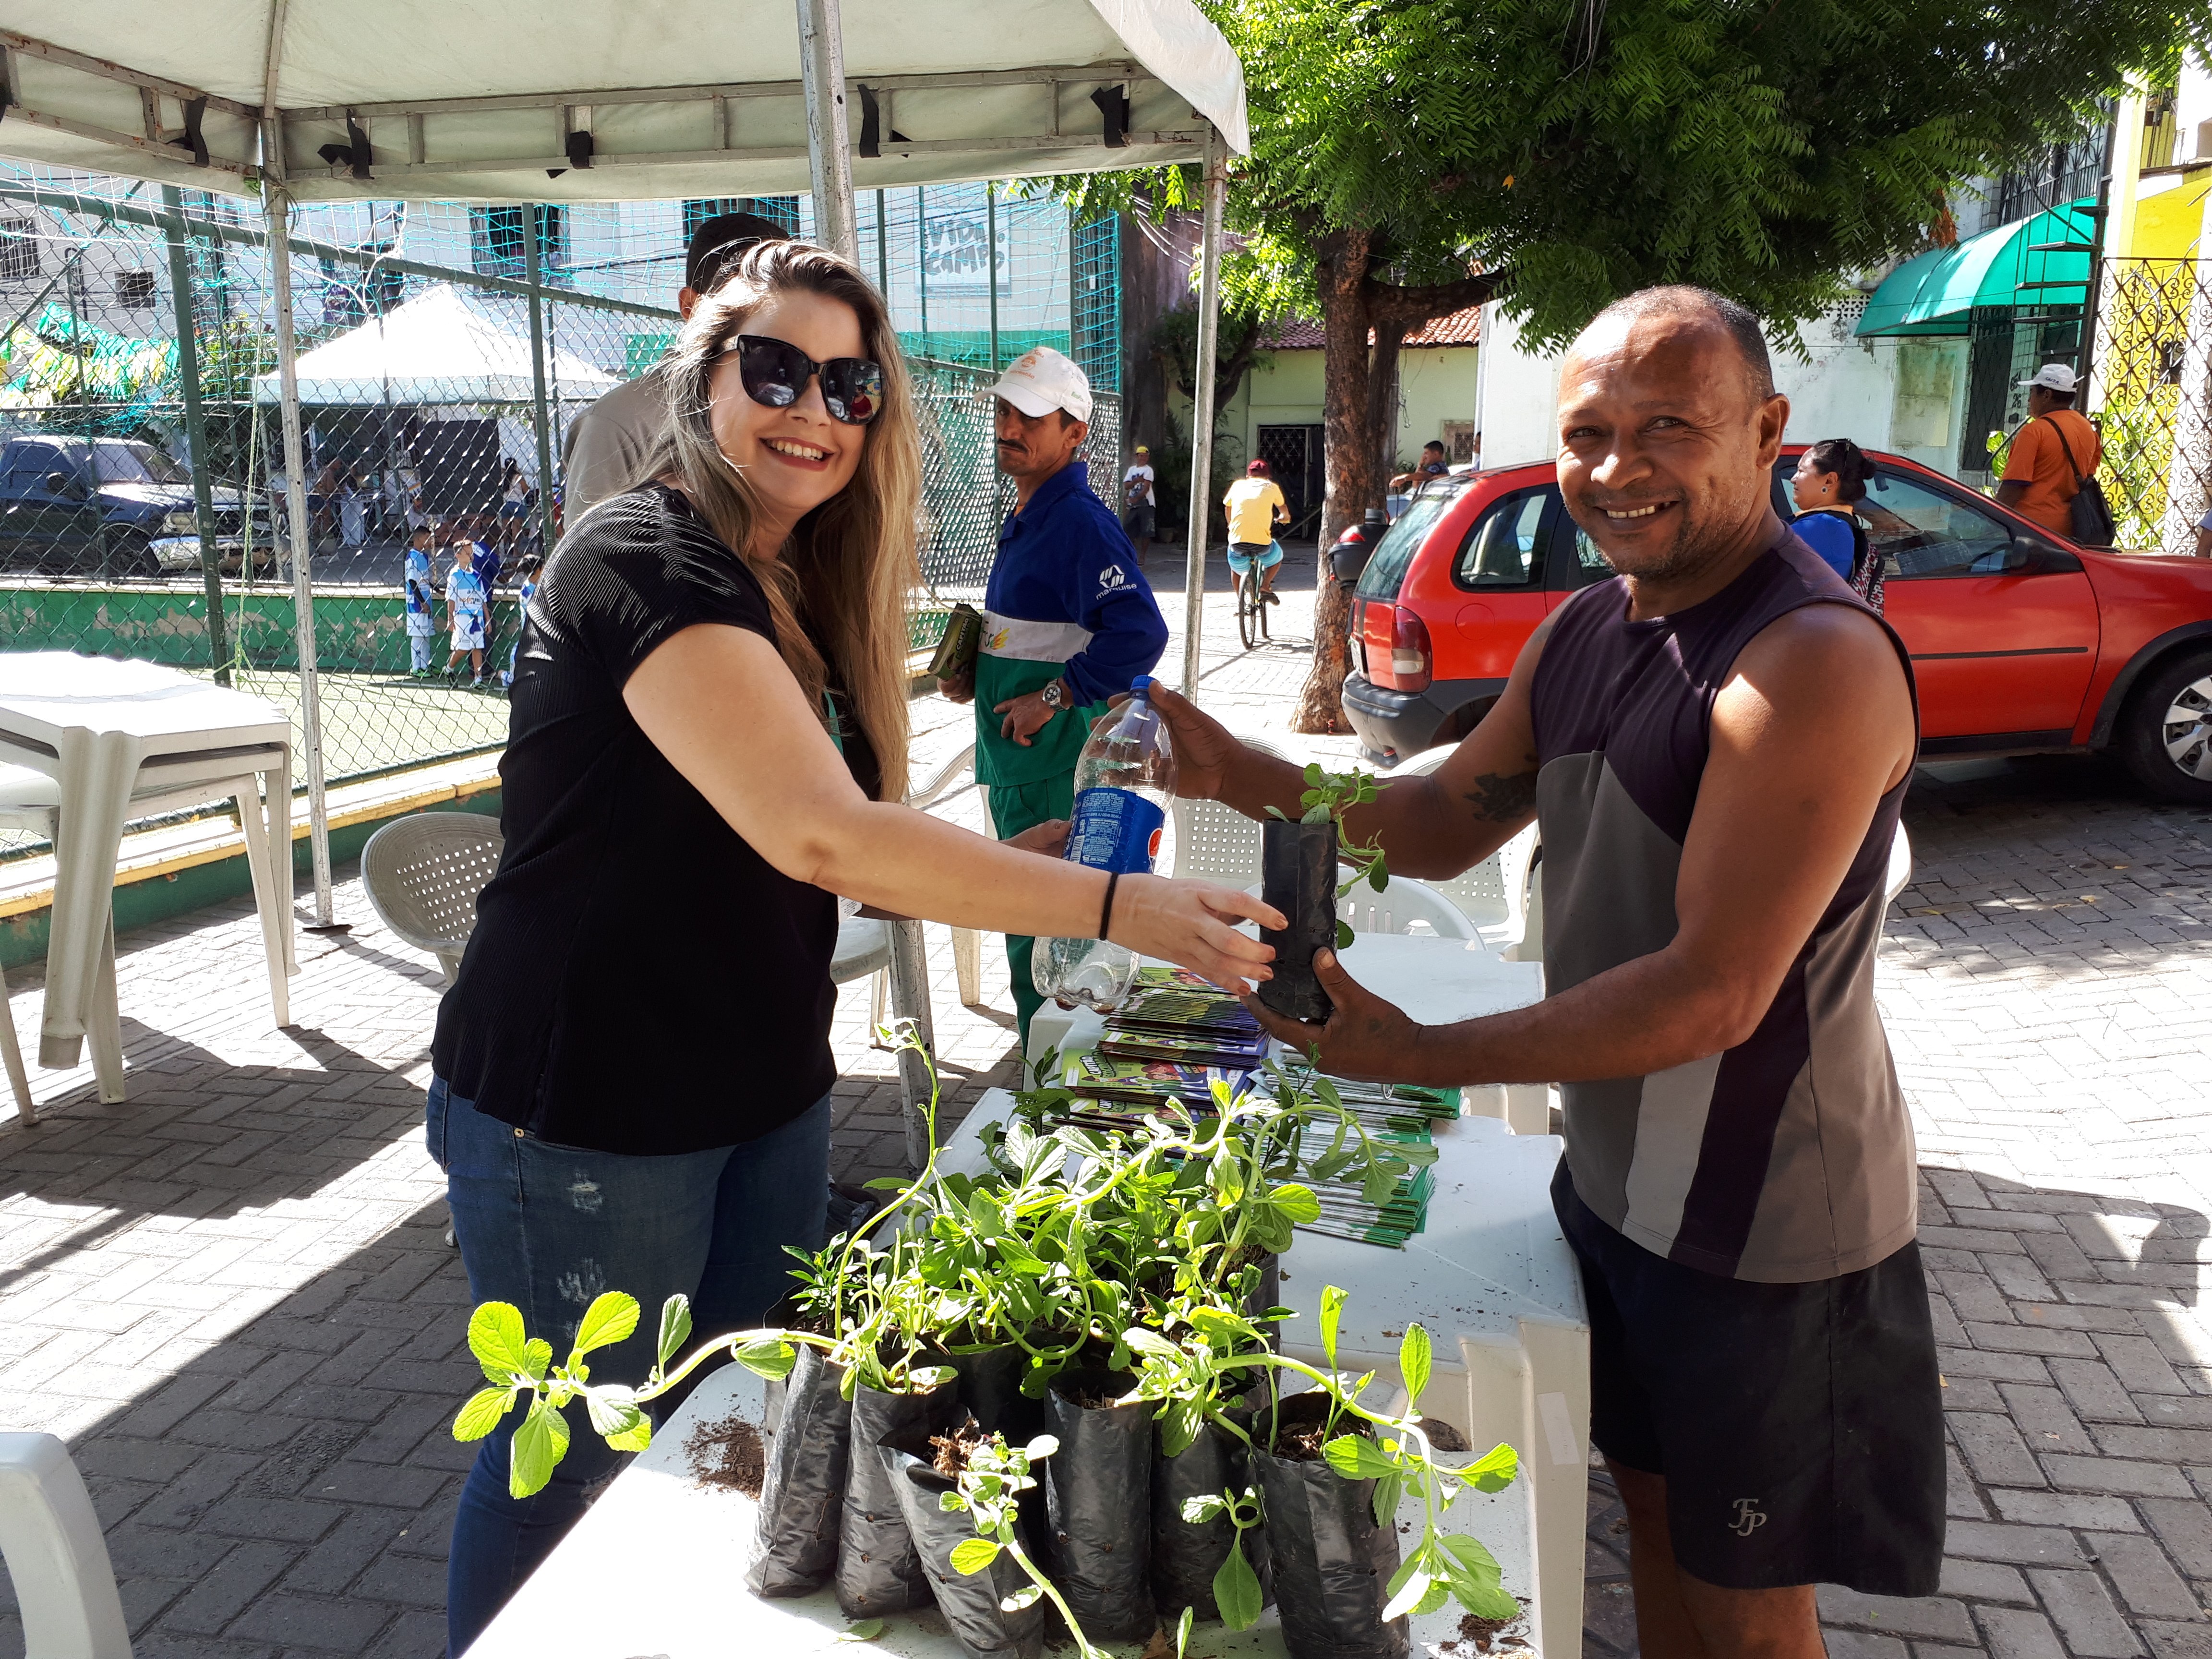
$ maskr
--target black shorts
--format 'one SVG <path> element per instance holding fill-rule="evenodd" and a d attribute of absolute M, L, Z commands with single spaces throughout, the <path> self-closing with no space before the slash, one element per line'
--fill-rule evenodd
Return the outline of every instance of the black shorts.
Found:
<path fill-rule="evenodd" d="M 1576 1194 L 1563 1161 L 1553 1187 L 1556 1211 L 1580 1265 L 1592 1332 L 1592 1440 L 1610 1463 L 1666 1477 L 1668 1525 L 1676 1561 L 1693 1577 L 1724 1588 L 1758 1589 L 1831 1582 L 1876 1595 L 1925 1596 L 1937 1592 L 1947 1507 L 1942 1405 L 1931 1316 L 1917 1243 L 1859 1272 L 1803 1284 L 1765 1284 L 1723 1278 L 1665 1260 L 1605 1224 Z"/>

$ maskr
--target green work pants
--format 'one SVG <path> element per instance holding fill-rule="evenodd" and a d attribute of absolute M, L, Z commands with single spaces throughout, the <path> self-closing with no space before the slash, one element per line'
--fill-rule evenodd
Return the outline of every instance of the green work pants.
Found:
<path fill-rule="evenodd" d="M 988 805 L 994 833 L 1002 841 L 1046 821 L 1070 817 L 1073 805 L 1073 769 L 1053 777 L 1020 785 L 991 785 L 988 788 Z M 1006 941 L 1011 987 L 1016 1005 L 1018 1036 L 1025 1061 L 1030 1021 L 1044 1000 L 1035 986 L 1031 959 L 1036 940 L 1029 936 L 1006 935 Z"/>

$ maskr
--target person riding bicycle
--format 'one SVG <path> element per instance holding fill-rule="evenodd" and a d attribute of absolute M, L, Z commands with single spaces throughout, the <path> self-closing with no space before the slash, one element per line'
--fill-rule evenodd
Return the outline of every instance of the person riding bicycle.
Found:
<path fill-rule="evenodd" d="M 1274 538 L 1274 525 L 1288 525 L 1291 520 L 1281 487 L 1272 479 L 1269 462 L 1256 459 L 1249 464 L 1246 477 L 1232 484 L 1224 497 L 1229 537 L 1228 557 L 1233 577 L 1243 577 L 1252 570 L 1255 558 L 1261 569 L 1261 593 L 1266 604 L 1279 603 L 1272 588 L 1284 554 Z"/>

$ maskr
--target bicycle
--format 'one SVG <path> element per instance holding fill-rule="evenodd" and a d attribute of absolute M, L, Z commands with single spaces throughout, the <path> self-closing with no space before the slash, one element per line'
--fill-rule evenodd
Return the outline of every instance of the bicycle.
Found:
<path fill-rule="evenodd" d="M 1256 557 L 1249 568 L 1241 574 L 1231 573 L 1239 631 L 1243 644 L 1247 650 L 1269 637 L 1267 599 L 1263 586 L 1263 572 Z"/>

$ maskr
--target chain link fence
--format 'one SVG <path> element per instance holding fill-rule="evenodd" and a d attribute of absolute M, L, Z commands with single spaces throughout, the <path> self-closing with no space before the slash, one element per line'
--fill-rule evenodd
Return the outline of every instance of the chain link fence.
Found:
<path fill-rule="evenodd" d="M 2146 258 L 2108 261 L 2100 299 L 2093 362 L 2092 416 L 2098 424 L 2104 453 L 2099 474 L 2117 523 L 2116 546 L 2174 555 L 2194 552 L 2197 522 L 2212 505 L 2212 286 L 2196 259 Z"/>
<path fill-rule="evenodd" d="M 398 203 L 311 204 L 295 215 L 293 270 L 325 775 L 334 785 L 502 746 L 507 716 L 500 679 L 517 637 L 519 575 L 560 533 L 562 446 L 571 422 L 599 395 L 652 367 L 674 335 L 685 240 L 702 218 L 741 208 L 811 233 L 804 198 L 520 207 Z M 278 404 L 270 256 L 258 204 L 94 175 L 0 166 L 0 625 L 9 648 L 135 656 L 210 675 L 292 708 L 301 701 Z M 1114 221 L 1077 226 L 1055 202 L 1007 200 L 977 185 L 863 192 L 859 206 L 861 259 L 885 292 L 924 406 L 927 500 L 912 643 L 933 644 L 946 605 L 981 597 L 1011 491 L 996 474 L 988 389 L 998 368 L 1037 343 L 1071 352 L 1099 393 L 1087 454 L 1107 491 L 1120 456 L 1119 258 Z M 444 605 L 432 600 L 428 653 L 411 645 L 404 570 L 410 537 L 424 529 L 434 542 L 432 583 L 442 588 L 458 562 L 486 577 L 490 602 L 482 686 L 466 657 L 451 676 Z"/>

